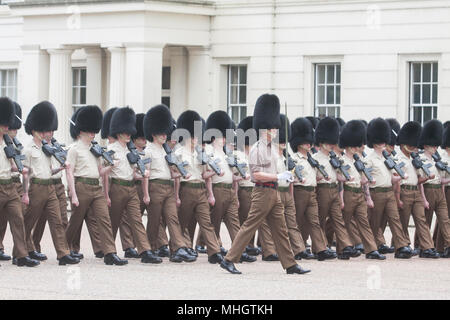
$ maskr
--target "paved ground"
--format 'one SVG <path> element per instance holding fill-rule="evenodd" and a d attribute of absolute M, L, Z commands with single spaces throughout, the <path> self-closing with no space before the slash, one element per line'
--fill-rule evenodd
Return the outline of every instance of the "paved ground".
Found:
<path fill-rule="evenodd" d="M 386 261 L 379 262 L 366 259 L 362 257 L 348 261 L 300 261 L 301 265 L 312 270 L 310 274 L 301 276 L 285 274 L 279 262 L 263 262 L 259 256 L 256 263 L 237 264 L 237 268 L 242 271 L 243 275 L 231 275 L 216 265 L 209 264 L 205 255 L 200 255 L 197 262 L 190 264 L 184 263 L 180 264 L 170 263 L 166 257 L 161 265 L 145 265 L 136 260 L 130 260 L 128 266 L 118 267 L 104 265 L 102 260 L 94 258 L 87 231 L 83 230 L 82 245 L 85 258 L 80 265 L 73 267 L 58 266 L 49 231 L 47 226 L 42 245 L 43 251 L 50 259 L 36 268 L 19 268 L 8 262 L 0 262 L 0 299 L 202 299 L 368 299 L 450 299 L 450 259 L 427 260 L 416 257 L 406 261 L 395 259 L 390 254 Z M 5 243 L 8 253 L 12 250 L 11 237 L 8 230 Z M 225 230 L 222 237 L 225 247 L 229 247 L 229 239 Z M 117 248 L 121 251 L 121 244 L 117 240 Z"/>

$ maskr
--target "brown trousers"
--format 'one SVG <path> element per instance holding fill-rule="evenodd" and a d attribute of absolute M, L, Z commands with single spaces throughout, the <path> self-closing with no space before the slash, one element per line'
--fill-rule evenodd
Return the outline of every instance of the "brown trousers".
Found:
<path fill-rule="evenodd" d="M 346 226 L 351 242 L 356 245 L 357 244 L 362 244 L 361 235 L 354 217 L 350 220 L 350 224 L 346 224 Z M 333 226 L 332 219 L 327 219 L 326 226 L 326 236 L 328 244 L 331 245 L 332 242 L 336 240 Z M 345 205 L 344 208 L 345 210 Z"/>
<path fill-rule="evenodd" d="M 238 198 L 235 192 L 232 188 L 226 189 L 228 188 L 213 185 L 213 191 L 215 199 L 215 204 L 211 211 L 211 222 L 214 227 L 216 235 L 219 239 L 220 235 L 220 229 L 222 221 L 224 222 L 230 236 L 232 242 L 235 238 L 239 230 L 240 226 L 238 214 Z"/>
<path fill-rule="evenodd" d="M 13 238 L 14 245 L 13 252 L 14 257 L 21 258 L 28 256 L 28 253 L 26 245 L 26 240 L 24 224 L 24 218 L 22 212 L 22 208 L 21 201 L 16 189 L 12 184 L 7 185 L 0 185 L 0 215 L 2 219 L 6 218 L 10 225 L 10 228 Z"/>
<path fill-rule="evenodd" d="M 148 207 L 147 234 L 150 243 L 153 250 L 159 249 L 160 245 L 159 240 L 161 236 L 159 235 L 160 231 L 165 233 L 165 227 L 163 230 L 161 221 L 163 217 L 169 231 L 170 237 L 170 247 L 171 251 L 175 251 L 182 247 L 187 247 L 191 245 L 185 241 L 178 218 L 177 207 L 176 209 L 174 186 L 155 183 L 150 182 L 149 186 L 150 204 Z"/>
<path fill-rule="evenodd" d="M 387 215 L 389 226 L 391 230 L 393 243 L 396 249 L 409 245 L 409 241 L 408 238 L 404 232 L 401 224 L 396 201 L 393 191 L 383 192 L 375 192 L 374 190 L 370 190 L 371 197 L 374 203 L 374 208 L 370 208 L 368 211 L 369 222 L 374 236 L 377 247 L 386 243 L 382 230 L 381 225 L 383 215 Z"/>
<path fill-rule="evenodd" d="M 76 182 L 75 187 L 79 202 L 79 206 L 77 207 L 72 206 L 72 213 L 66 231 L 66 236 L 69 246 L 77 236 L 79 231 L 88 212 L 94 216 L 96 221 L 96 226 L 100 235 L 101 243 L 101 249 L 105 255 L 111 253 L 116 253 L 115 242 L 113 238 L 110 218 L 109 215 L 106 200 L 102 191 L 102 187 L 93 185 L 85 184 L 81 182 Z"/>
<path fill-rule="evenodd" d="M 439 230 L 442 235 L 443 239 L 443 247 L 450 247 L 450 222 L 446 198 L 441 188 L 437 189 L 431 188 L 426 188 L 424 185 L 424 190 L 425 196 L 429 204 L 429 209 L 425 209 L 425 215 L 427 226 L 430 231 L 433 217 L 433 212 L 436 212 L 437 223 L 439 223 Z M 416 230 L 414 238 L 416 247 L 421 247 L 421 243 L 417 229 Z"/>
<path fill-rule="evenodd" d="M 438 220 L 435 225 L 435 227 L 433 235 L 433 241 L 434 239 L 436 249 L 440 252 L 444 252 L 445 246 L 444 238 L 441 231 L 440 232 L 439 224 Z M 449 220 L 450 218 L 450 186 L 446 186 L 445 188 L 445 192 L 447 205 L 447 210 L 449 214 Z"/>
<path fill-rule="evenodd" d="M 358 229 L 360 233 L 365 252 L 369 253 L 378 249 L 371 229 L 369 223 L 367 213 L 367 206 L 365 198 L 363 193 L 358 193 L 350 191 L 344 190 L 344 199 L 345 207 L 344 205 L 343 215 L 346 226 L 350 229 L 353 220 L 355 221 Z"/>
<path fill-rule="evenodd" d="M 240 229 L 231 247 L 226 256 L 226 259 L 233 262 L 238 262 L 246 246 L 251 238 L 266 218 L 273 238 L 280 261 L 284 269 L 296 265 L 293 252 L 289 240 L 288 232 L 284 215 L 284 208 L 277 190 L 269 188 L 255 187 L 253 190 L 251 200 L 251 207 L 247 219 Z"/>
<path fill-rule="evenodd" d="M 283 205 L 284 209 L 284 214 L 285 218 L 286 226 L 288 230 L 288 234 L 292 250 L 295 255 L 306 250 L 305 243 L 303 239 L 300 231 L 298 227 L 296 216 L 296 210 L 294 200 L 294 198 L 289 191 L 285 192 L 280 192 L 280 199 Z"/>
<path fill-rule="evenodd" d="M 42 185 L 31 183 L 29 190 L 29 205 L 27 206 L 24 218 L 26 239 L 27 243 L 28 252 L 36 250 L 32 236 L 32 231 L 39 219 L 44 215 L 46 215 L 55 249 L 56 249 L 58 259 L 70 253 L 65 235 L 65 231 L 60 211 L 60 203 L 57 197 L 55 187 L 54 185 Z"/>
<path fill-rule="evenodd" d="M 410 244 L 411 242 L 409 236 L 408 226 L 411 214 L 412 214 L 414 222 L 416 232 L 418 235 L 422 251 L 423 250 L 429 249 L 434 247 L 429 227 L 428 228 L 425 216 L 425 211 L 423 201 L 421 194 L 419 190 L 411 190 L 401 189 L 400 199 L 403 203 L 403 208 L 399 209 L 400 219 L 404 233 L 408 238 Z"/>
<path fill-rule="evenodd" d="M 92 212 L 90 208 L 88 208 L 84 220 L 86 224 L 90 238 L 94 254 L 102 251 L 103 246 L 101 242 L 101 236 L 99 232 L 95 216 Z M 80 244 L 82 229 L 82 222 L 79 228 L 73 237 L 73 239 L 69 245 L 75 252 L 80 252 Z"/>
<path fill-rule="evenodd" d="M 317 197 L 319 213 L 319 218 L 321 229 L 325 232 L 326 225 L 326 221 L 329 217 L 332 219 L 334 230 L 336 234 L 337 252 L 341 252 L 345 247 L 352 246 L 344 221 L 341 209 L 340 198 L 338 188 L 317 187 Z"/>
<path fill-rule="evenodd" d="M 1 215 L 0 213 L 0 250 L 4 250 L 4 247 L 3 242 L 7 227 L 8 219 L 7 215 Z M 16 189 L 19 196 L 19 199 L 21 199 L 23 192 L 23 188 L 22 183 L 18 182 L 13 182 L 12 186 L 15 190 Z M 24 206 L 20 201 L 22 208 L 21 212 L 23 216 L 24 209 Z"/>
<path fill-rule="evenodd" d="M 181 205 L 178 214 L 180 224 L 186 242 L 192 243 L 192 239 L 189 228 L 192 224 L 194 217 L 198 223 L 206 245 L 209 256 L 220 252 L 220 245 L 216 235 L 214 227 L 211 222 L 211 218 L 209 204 L 207 198 L 205 186 L 197 188 L 192 187 L 188 185 L 180 185 L 180 195 Z"/>
<path fill-rule="evenodd" d="M 61 215 L 64 230 L 66 229 L 68 224 L 67 209 L 67 198 L 64 185 L 61 183 L 55 185 L 55 189 L 59 204 Z M 45 228 L 47 220 L 47 217 L 44 213 L 39 219 L 34 228 L 32 232 L 32 236 L 35 247 L 38 252 L 41 252 L 40 244 Z"/>
<path fill-rule="evenodd" d="M 320 226 L 318 211 L 318 205 L 315 191 L 308 191 L 299 187 L 294 187 L 294 193 L 296 212 L 297 224 L 305 241 L 311 235 L 312 248 L 312 252 L 317 253 L 326 250 L 326 240 L 324 232 Z"/>
<path fill-rule="evenodd" d="M 258 240 L 260 243 L 263 257 L 265 257 L 276 254 L 276 250 L 268 224 L 265 218 L 258 230 Z M 239 188 L 238 192 L 239 204 L 239 216 L 240 226 L 242 226 L 248 216 L 250 210 L 251 204 L 251 195 L 253 189 L 249 188 Z M 254 247 L 254 242 L 255 236 L 254 234 L 249 243 L 249 247 Z"/>
<path fill-rule="evenodd" d="M 121 222 L 125 220 L 129 223 L 131 230 L 133 239 L 135 240 L 138 253 L 150 250 L 150 246 L 147 237 L 145 229 L 142 222 L 142 218 L 140 210 L 140 203 L 137 191 L 134 185 L 132 186 L 124 186 L 112 183 L 110 189 L 110 193 L 109 193 L 111 201 L 110 216 L 113 235 L 113 239 L 115 239 Z"/>

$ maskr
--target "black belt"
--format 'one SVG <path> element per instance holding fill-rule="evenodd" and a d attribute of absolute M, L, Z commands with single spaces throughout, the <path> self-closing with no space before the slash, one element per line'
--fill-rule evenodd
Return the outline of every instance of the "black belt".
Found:
<path fill-rule="evenodd" d="M 278 191 L 281 192 L 289 192 L 289 188 L 291 187 L 278 187 Z"/>
<path fill-rule="evenodd" d="M 185 182 L 181 182 L 181 186 L 187 187 L 189 188 L 193 188 L 202 189 L 206 187 L 205 183 L 201 182 L 199 183 L 192 183 L 184 181 Z"/>
<path fill-rule="evenodd" d="M 274 189 L 276 190 L 278 187 L 278 183 L 276 182 L 267 182 L 265 183 L 255 183 L 255 187 L 269 188 Z"/>
<path fill-rule="evenodd" d="M 43 185 L 54 185 L 53 179 L 43 179 L 35 178 L 31 178 L 31 182 L 32 184 Z"/>
<path fill-rule="evenodd" d="M 62 179 L 60 178 L 56 179 L 51 179 L 54 185 L 61 184 L 62 184 Z"/>
<path fill-rule="evenodd" d="M 233 185 L 232 184 L 220 183 L 215 183 L 217 184 L 213 184 L 213 187 L 219 188 L 232 189 Z"/>
<path fill-rule="evenodd" d="M 8 185 L 12 184 L 13 180 L 12 182 L 12 179 L 0 179 L 0 185 Z"/>
<path fill-rule="evenodd" d="M 384 193 L 388 192 L 393 191 L 393 188 L 391 187 L 376 187 L 374 188 L 370 188 L 371 193 L 372 192 L 379 193 L 379 192 Z"/>
<path fill-rule="evenodd" d="M 158 184 L 174 186 L 174 182 L 171 180 L 158 179 L 154 179 L 149 181 L 151 182 L 149 183 L 154 183 Z"/>

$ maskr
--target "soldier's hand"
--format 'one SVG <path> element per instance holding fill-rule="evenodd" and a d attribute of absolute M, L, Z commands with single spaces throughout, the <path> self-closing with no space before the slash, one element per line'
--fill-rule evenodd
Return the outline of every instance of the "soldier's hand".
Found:
<path fill-rule="evenodd" d="M 216 205 L 215 204 L 215 197 L 212 195 L 208 197 L 208 203 L 212 206 Z"/>
<path fill-rule="evenodd" d="M 436 175 L 432 174 L 428 177 L 428 180 L 431 180 L 435 178 L 435 176 Z"/>
<path fill-rule="evenodd" d="M 22 175 L 25 175 L 29 173 L 29 169 L 26 167 L 24 167 L 22 171 Z"/>
<path fill-rule="evenodd" d="M 148 206 L 150 203 L 150 197 L 148 196 L 144 196 L 144 200 L 143 198 L 144 203 Z"/>
<path fill-rule="evenodd" d="M 426 210 L 427 208 L 427 211 L 430 207 L 429 203 L 426 199 L 424 202 L 424 206 Z"/>
<path fill-rule="evenodd" d="M 374 203 L 372 199 L 369 199 L 367 202 L 368 209 L 369 208 L 374 208 Z"/>
<path fill-rule="evenodd" d="M 403 201 L 400 200 L 399 199 L 397 204 L 399 209 L 403 209 Z"/>
<path fill-rule="evenodd" d="M 108 207 L 110 208 L 111 206 L 111 200 L 108 196 L 106 199 Z"/>
<path fill-rule="evenodd" d="M 176 205 L 178 209 L 181 205 L 181 201 L 178 197 L 176 200 Z"/>
<path fill-rule="evenodd" d="M 73 195 L 72 200 L 71 202 L 73 206 L 78 207 L 79 205 L 79 201 L 77 197 L 78 196 L 74 196 Z"/>
<path fill-rule="evenodd" d="M 28 193 L 24 193 L 22 197 L 22 203 L 26 204 L 24 205 L 29 205 L 29 198 Z"/>

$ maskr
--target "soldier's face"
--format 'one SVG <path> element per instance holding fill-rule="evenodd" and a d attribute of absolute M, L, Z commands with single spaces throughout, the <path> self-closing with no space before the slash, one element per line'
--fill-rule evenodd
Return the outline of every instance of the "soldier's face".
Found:
<path fill-rule="evenodd" d="M 126 143 L 130 142 L 131 138 L 131 135 L 127 133 L 123 133 L 118 136 L 120 138 L 118 139 Z"/>
<path fill-rule="evenodd" d="M 43 132 L 43 139 L 48 140 L 46 141 L 50 141 L 53 137 L 53 132 L 51 131 L 47 131 L 49 132 Z"/>
<path fill-rule="evenodd" d="M 83 132 L 81 132 L 80 135 L 82 135 L 86 137 L 87 139 L 91 141 L 94 140 L 95 136 L 95 133 Z"/>
<path fill-rule="evenodd" d="M 303 150 L 304 151 L 309 152 L 311 149 L 311 145 L 310 143 L 307 143 L 299 145 L 298 149 L 299 148 L 300 150 L 299 151 Z"/>
<path fill-rule="evenodd" d="M 12 138 L 16 137 L 17 133 L 17 130 L 15 129 L 9 129 L 8 131 L 8 135 Z"/>
<path fill-rule="evenodd" d="M 429 146 L 425 145 L 424 147 L 424 151 L 425 150 L 430 153 L 433 154 L 436 152 L 438 147 L 436 146 Z"/>
<path fill-rule="evenodd" d="M 134 144 L 135 142 L 136 147 L 141 148 L 142 148 L 142 149 L 146 147 L 146 139 L 141 137 L 140 137 L 136 139 L 135 138 Z"/>
<path fill-rule="evenodd" d="M 0 125 L 0 132 L 2 135 L 8 133 L 8 126 Z"/>
<path fill-rule="evenodd" d="M 163 135 L 154 135 L 153 138 L 154 142 L 158 143 L 159 144 L 164 144 L 167 140 L 167 135 L 165 134 L 161 134 Z"/>

